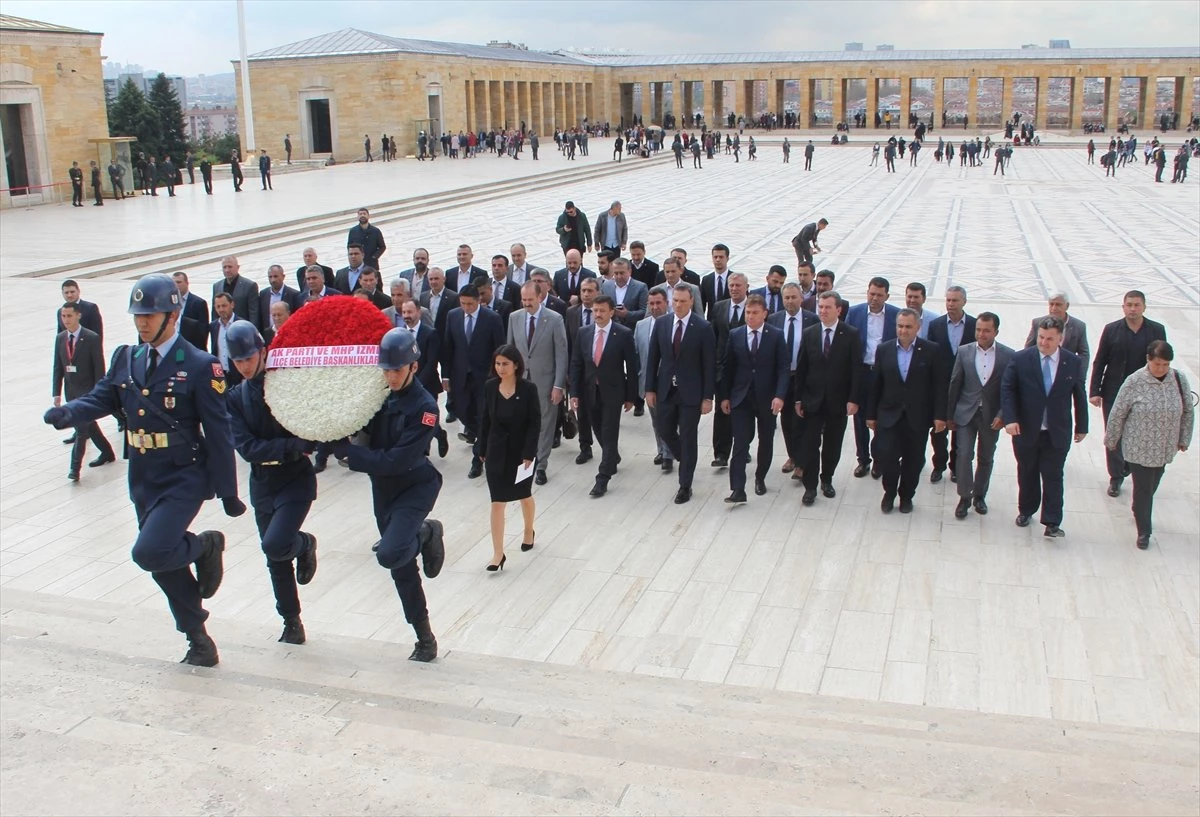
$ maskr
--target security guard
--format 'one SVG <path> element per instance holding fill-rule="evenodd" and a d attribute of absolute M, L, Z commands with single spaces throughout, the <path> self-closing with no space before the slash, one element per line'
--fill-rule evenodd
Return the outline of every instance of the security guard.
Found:
<path fill-rule="evenodd" d="M 353 445 L 345 441 L 333 444 L 334 455 L 348 458 L 351 470 L 369 473 L 377 526 L 381 536 L 376 552 L 378 564 L 389 569 L 401 600 L 404 612 L 418 639 L 409 660 L 428 662 L 437 657 L 437 642 L 431 629 L 417 559 L 420 553 L 425 576 L 432 579 L 439 574 L 445 557 L 442 522 L 425 518 L 434 507 L 442 484 L 442 476 L 428 458 L 430 444 L 438 429 L 439 413 L 436 401 L 415 377 L 420 353 L 415 335 L 406 328 L 393 328 L 380 341 L 379 362 L 391 391 L 382 407 L 366 427 L 369 445 Z"/>
<path fill-rule="evenodd" d="M 229 356 L 244 380 L 230 391 L 228 404 L 234 445 L 245 460 L 251 463 L 250 497 L 276 600 L 277 611 L 284 621 L 284 630 L 278 641 L 303 645 L 305 637 L 297 585 L 307 585 L 312 579 L 317 568 L 316 537 L 300 530 L 316 496 L 317 482 L 309 456 L 315 445 L 288 432 L 273 416 L 264 398 L 266 343 L 254 325 L 247 320 L 236 320 L 225 330 Z"/>
<path fill-rule="evenodd" d="M 165 595 L 179 631 L 186 634 L 190 646 L 181 663 L 210 667 L 218 664 L 218 652 L 204 625 L 208 615 L 201 601 L 214 595 L 223 578 L 224 535 L 214 530 L 195 534 L 187 530 L 205 500 L 220 496 L 227 516 L 240 516 L 246 507 L 237 497 L 237 476 L 226 401 L 224 372 L 215 358 L 180 340 L 177 327 L 182 299 L 171 276 L 153 273 L 139 280 L 132 290 L 128 312 L 133 315 L 141 345 L 118 348 L 109 371 L 89 393 L 45 413 L 44 421 L 59 429 L 83 425 L 110 414 L 124 415 L 129 466 L 128 485 L 140 529 L 131 554 L 137 565 L 150 573 Z"/>

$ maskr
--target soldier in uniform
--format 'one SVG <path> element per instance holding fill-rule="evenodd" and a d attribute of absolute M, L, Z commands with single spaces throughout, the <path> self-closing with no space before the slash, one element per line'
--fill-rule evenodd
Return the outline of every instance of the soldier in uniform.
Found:
<path fill-rule="evenodd" d="M 202 179 L 206 194 L 213 195 L 213 188 L 212 165 L 206 155 L 200 162 L 200 168 Z"/>
<path fill-rule="evenodd" d="M 83 172 L 79 167 L 77 162 L 73 162 L 69 172 L 69 176 L 72 187 L 72 207 L 83 207 Z"/>
<path fill-rule="evenodd" d="M 273 416 L 264 398 L 266 343 L 253 324 L 244 319 L 232 323 L 225 333 L 229 356 L 244 380 L 230 391 L 228 403 L 234 445 L 245 460 L 251 463 L 250 497 L 276 600 L 277 611 L 285 623 L 279 642 L 303 645 L 305 637 L 297 585 L 307 585 L 312 579 L 317 568 L 316 537 L 300 530 L 316 496 L 317 483 L 309 455 L 316 444 L 300 439 L 283 428 Z"/>
<path fill-rule="evenodd" d="M 110 159 L 110 164 L 108 167 L 108 172 L 113 189 L 114 195 L 114 199 L 120 200 L 126 197 L 123 181 L 125 170 L 123 166 L 117 162 L 115 157 Z"/>
<path fill-rule="evenodd" d="M 368 445 L 353 445 L 346 441 L 333 444 L 334 455 L 348 458 L 350 469 L 370 475 L 374 511 L 381 538 L 376 547 L 377 562 L 391 572 L 405 615 L 418 638 L 409 660 L 428 662 L 437 657 L 437 642 L 431 629 L 417 559 L 419 553 L 425 575 L 432 579 L 439 574 L 445 557 L 442 522 L 426 518 L 436 503 L 443 477 L 428 459 L 429 447 L 439 427 L 437 402 L 416 378 L 420 353 L 415 333 L 400 327 L 391 330 L 381 339 L 378 366 L 384 370 L 390 392 L 383 406 L 367 426 Z"/>
<path fill-rule="evenodd" d="M 181 298 L 174 280 L 166 274 L 151 274 L 140 279 L 133 288 L 129 308 L 142 344 L 117 348 L 109 371 L 88 394 L 46 411 L 44 421 L 59 429 L 85 425 L 109 414 L 123 414 L 126 424 L 129 490 L 140 530 L 131 551 L 134 562 L 150 573 L 166 597 L 178 630 L 186 634 L 190 646 L 181 663 L 212 667 L 219 662 L 216 646 L 204 628 L 208 615 L 201 600 L 213 597 L 223 578 L 224 535 L 216 530 L 193 534 L 188 528 L 205 500 L 220 496 L 227 516 L 240 516 L 246 507 L 238 498 L 237 476 L 226 401 L 224 371 L 214 357 L 179 339 L 178 326 Z"/>

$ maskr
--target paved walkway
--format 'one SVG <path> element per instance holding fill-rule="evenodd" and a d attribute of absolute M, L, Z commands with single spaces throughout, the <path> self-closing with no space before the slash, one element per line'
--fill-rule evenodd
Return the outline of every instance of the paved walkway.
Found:
<path fill-rule="evenodd" d="M 1105 497 L 1099 411 L 1092 412 L 1093 431 L 1067 463 L 1066 539 L 1054 541 L 1015 527 L 1015 465 L 1002 441 L 988 516 L 955 521 L 953 484 L 921 485 L 912 516 L 879 514 L 879 483 L 851 478 L 852 441 L 834 483 L 839 497 L 802 509 L 797 489 L 774 470 L 767 496 L 730 510 L 725 473 L 707 468 L 709 423 L 703 423 L 696 501 L 671 505 L 674 486 L 652 466 L 649 418 L 623 417 L 623 469 L 602 501 L 586 499 L 594 468 L 575 466 L 570 443 L 553 453 L 549 485 L 538 489 L 538 548 L 522 555 L 510 530 L 507 570 L 489 575 L 486 486 L 465 479 L 467 452 L 458 442 L 441 466 L 447 480 L 436 512 L 447 522 L 448 562 L 442 577 L 427 584 L 435 629 L 445 650 L 538 662 L 775 690 L 1116 726 L 1200 733 L 1200 541 L 1196 526 L 1200 476 L 1191 452 L 1169 469 L 1156 506 L 1156 534 L 1149 552 L 1136 552 L 1127 496 Z M 402 267 L 417 244 L 448 266 L 458 242 L 472 242 L 479 262 L 523 239 L 535 263 L 557 265 L 554 219 L 568 197 L 592 217 L 616 197 L 624 201 L 631 228 L 658 260 L 674 245 L 690 249 L 692 269 L 708 271 L 706 247 L 719 240 L 732 246 L 732 265 L 758 281 L 770 263 L 794 263 L 788 241 L 800 225 L 821 215 L 831 220 L 817 265 L 837 270 L 840 290 L 857 303 L 872 275 L 890 277 L 896 302 L 909 279 L 927 283 L 934 307 L 952 282 L 967 286 L 970 312 L 999 311 L 1002 342 L 1019 346 L 1049 291 L 1067 290 L 1095 345 L 1102 323 L 1120 317 L 1120 293 L 1135 286 L 1149 295 L 1149 315 L 1166 323 L 1182 369 L 1194 380 L 1200 365 L 1200 243 L 1196 183 L 1158 185 L 1140 164 L 1109 180 L 1079 152 L 1018 150 L 1007 175 L 927 161 L 890 175 L 870 166 L 866 147 L 818 148 L 812 173 L 770 151 L 753 164 L 723 156 L 699 170 L 652 164 L 626 174 L 389 225 L 385 273 Z M 34 258 L 77 258 L 312 213 L 357 205 L 529 172 L 534 163 L 488 158 L 474 161 L 354 165 L 280 177 L 276 191 L 206 196 L 199 190 L 81 210 L 58 206 L 4 214 L 0 245 L 0 342 L 4 350 L 0 422 L 0 587 L 59 598 L 84 615 L 96 603 L 134 611 L 158 629 L 130 653 L 161 661 L 179 653 L 160 593 L 127 557 L 135 526 L 121 463 L 86 473 L 78 486 L 65 481 L 67 451 L 39 418 L 48 403 L 49 316 L 58 302 L 58 281 L 14 278 Z M 324 474 L 308 527 L 322 540 L 321 571 L 302 595 L 309 638 L 319 644 L 351 636 L 385 644 L 412 640 L 389 581 L 367 550 L 374 539 L 366 478 L 335 467 Z M 213 603 L 213 635 L 257 633 L 263 649 L 273 648 L 278 624 L 252 519 L 227 520 L 213 502 L 195 524 L 226 530 L 226 581 Z M 133 336 L 124 312 L 129 284 L 123 277 L 84 282 L 85 297 L 99 302 L 107 318 L 110 347 Z M 285 255 L 257 253 L 251 240 L 237 247 L 245 273 L 262 280 L 269 262 L 296 268 L 303 243 Z M 339 233 L 316 242 L 323 260 L 338 267 L 345 242 Z M 192 270 L 196 290 L 207 293 L 218 269 Z M 239 673 L 243 650 L 232 649 L 217 673 Z M 566 164 L 551 147 L 538 169 Z M 592 163 L 608 161 L 601 142 L 593 140 Z"/>

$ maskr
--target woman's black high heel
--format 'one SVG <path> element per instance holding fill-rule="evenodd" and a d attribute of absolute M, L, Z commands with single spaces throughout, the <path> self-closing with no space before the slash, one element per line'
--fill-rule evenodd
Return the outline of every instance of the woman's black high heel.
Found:
<path fill-rule="evenodd" d="M 506 560 L 506 555 L 502 555 L 501 561 L 497 564 L 489 564 L 486 569 L 490 572 L 493 572 L 503 570 Z"/>
<path fill-rule="evenodd" d="M 521 545 L 521 551 L 527 551 L 532 550 L 534 546 L 534 540 L 529 542 L 523 542 Z M 536 532 L 534 532 L 534 537 L 536 537 Z"/>

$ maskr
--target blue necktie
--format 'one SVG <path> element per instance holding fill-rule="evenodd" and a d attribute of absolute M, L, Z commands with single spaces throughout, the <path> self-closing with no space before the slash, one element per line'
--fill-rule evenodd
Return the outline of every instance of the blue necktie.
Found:
<path fill-rule="evenodd" d="M 1048 356 L 1043 356 L 1042 369 L 1042 373 L 1045 393 L 1048 395 L 1052 387 L 1052 383 L 1051 358 Z"/>
<path fill-rule="evenodd" d="M 474 314 L 469 314 L 467 317 L 467 321 L 465 335 L 468 342 L 470 341 L 473 334 L 473 328 Z"/>

